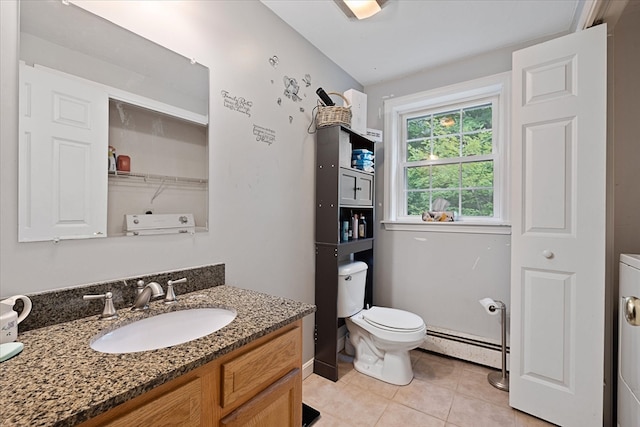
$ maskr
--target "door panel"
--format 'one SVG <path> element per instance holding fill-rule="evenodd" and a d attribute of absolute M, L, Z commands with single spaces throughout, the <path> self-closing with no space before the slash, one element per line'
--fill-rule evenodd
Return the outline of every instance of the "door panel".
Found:
<path fill-rule="evenodd" d="M 537 123 L 525 126 L 525 163 L 523 176 L 524 184 L 524 202 L 527 209 L 523 211 L 525 217 L 523 221 L 526 225 L 525 232 L 556 233 L 571 233 L 571 208 L 574 195 L 572 191 L 573 173 L 573 165 L 575 156 L 572 130 L 574 119 L 563 119 L 544 123 Z"/>
<path fill-rule="evenodd" d="M 510 406 L 563 426 L 601 426 L 603 422 L 604 336 L 606 133 L 606 26 L 602 25 L 515 52 L 513 56 L 512 178 L 511 343 Z"/>
<path fill-rule="evenodd" d="M 74 77 L 55 72 L 42 67 L 33 67 L 20 64 L 21 103 L 19 166 L 19 241 L 36 241 L 72 238 L 106 237 L 107 201 L 108 98 L 106 91 Z"/>
<path fill-rule="evenodd" d="M 522 324 L 523 336 L 525 340 L 524 347 L 535 350 L 522 354 L 522 374 L 532 380 L 545 381 L 570 390 L 573 385 L 570 361 L 573 351 L 571 344 L 571 338 L 574 327 L 572 302 L 575 297 L 573 287 L 575 276 L 571 274 L 554 271 L 545 271 L 525 269 L 524 273 L 522 294 L 527 302 L 522 308 L 523 320 Z"/>

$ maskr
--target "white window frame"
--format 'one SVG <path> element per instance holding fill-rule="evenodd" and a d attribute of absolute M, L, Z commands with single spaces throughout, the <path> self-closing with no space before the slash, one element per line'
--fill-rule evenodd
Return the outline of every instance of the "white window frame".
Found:
<path fill-rule="evenodd" d="M 394 230 L 464 232 L 500 234 L 510 234 L 508 213 L 509 179 L 509 162 L 508 143 L 510 116 L 510 72 L 498 74 L 436 89 L 385 100 L 384 104 L 385 118 L 384 181 L 384 218 L 383 222 L 385 229 Z M 435 223 L 425 222 L 417 216 L 409 216 L 405 214 L 406 195 L 404 189 L 404 135 L 404 120 L 411 115 L 426 110 L 455 108 L 461 104 L 473 102 L 487 102 L 491 97 L 495 99 L 492 128 L 494 140 L 494 217 L 463 218 L 450 223 Z"/>

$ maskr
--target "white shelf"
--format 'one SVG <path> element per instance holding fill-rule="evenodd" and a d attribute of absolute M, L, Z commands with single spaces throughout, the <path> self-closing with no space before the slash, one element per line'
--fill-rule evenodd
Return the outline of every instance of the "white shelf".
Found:
<path fill-rule="evenodd" d="M 166 183 L 170 183 L 203 184 L 207 184 L 209 179 L 201 178 L 181 177 L 134 172 L 115 171 L 109 171 L 108 175 L 110 179 L 124 179 L 133 178 L 142 179 L 147 182 L 152 181 L 157 181 Z"/>

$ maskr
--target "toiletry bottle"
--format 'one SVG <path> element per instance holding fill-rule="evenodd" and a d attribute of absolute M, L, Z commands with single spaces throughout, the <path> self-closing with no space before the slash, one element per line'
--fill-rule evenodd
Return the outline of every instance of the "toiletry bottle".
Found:
<path fill-rule="evenodd" d="M 359 232 L 358 221 L 358 214 L 354 214 L 352 220 L 353 238 L 354 240 L 358 239 Z"/>
<path fill-rule="evenodd" d="M 343 221 L 342 224 L 342 228 L 341 241 L 343 242 L 347 242 L 349 237 L 349 221 Z"/>
<path fill-rule="evenodd" d="M 366 222 L 365 217 L 362 213 L 360 216 L 359 227 L 359 233 L 358 233 L 360 238 L 366 238 Z"/>

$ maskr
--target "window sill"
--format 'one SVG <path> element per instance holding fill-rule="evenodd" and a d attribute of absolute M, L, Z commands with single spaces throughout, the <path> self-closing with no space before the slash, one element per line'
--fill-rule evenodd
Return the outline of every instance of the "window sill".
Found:
<path fill-rule="evenodd" d="M 385 230 L 394 231 L 434 232 L 451 233 L 490 234 L 503 235 L 511 235 L 511 225 L 504 223 L 498 223 L 474 221 L 438 222 L 408 221 L 388 221 L 381 221 Z"/>

